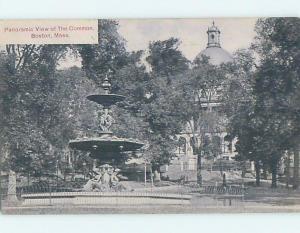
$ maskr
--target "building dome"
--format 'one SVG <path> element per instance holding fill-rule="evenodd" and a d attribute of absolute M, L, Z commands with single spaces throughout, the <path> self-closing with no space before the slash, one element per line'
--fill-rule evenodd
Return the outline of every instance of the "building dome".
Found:
<path fill-rule="evenodd" d="M 214 65 L 219 65 L 223 63 L 232 62 L 233 58 L 230 53 L 229 53 L 225 50 L 221 48 L 220 41 L 220 30 L 215 26 L 214 21 L 212 26 L 208 28 L 207 35 L 208 33 L 208 40 L 207 47 L 196 56 L 195 60 L 201 59 L 202 55 L 209 57 L 209 62 Z"/>
<path fill-rule="evenodd" d="M 232 62 L 233 60 L 232 56 L 225 50 L 219 47 L 208 47 L 199 53 L 199 55 L 197 55 L 196 59 L 200 59 L 202 55 L 209 57 L 209 62 L 214 65 L 219 65 L 223 63 Z"/>

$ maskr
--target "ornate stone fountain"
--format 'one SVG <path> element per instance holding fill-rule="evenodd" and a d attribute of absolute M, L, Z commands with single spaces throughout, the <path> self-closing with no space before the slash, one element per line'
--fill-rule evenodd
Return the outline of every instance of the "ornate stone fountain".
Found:
<path fill-rule="evenodd" d="M 88 95 L 87 99 L 96 103 L 102 107 L 99 111 L 99 129 L 98 136 L 90 138 L 85 137 L 83 138 L 78 138 L 69 142 L 70 147 L 73 149 L 90 152 L 89 153 L 91 157 L 97 160 L 97 164 L 101 164 L 100 169 L 95 167 L 94 172 L 95 176 L 85 185 L 84 190 L 87 191 L 100 191 L 125 190 L 117 183 L 118 175 L 117 177 L 118 169 L 112 166 L 115 166 L 126 159 L 127 153 L 135 151 L 141 148 L 144 144 L 136 140 L 124 138 L 120 138 L 114 135 L 110 128 L 115 121 L 111 112 L 111 107 L 119 102 L 124 100 L 125 96 L 110 93 L 111 84 L 110 84 L 107 75 L 102 85 L 105 94 Z"/>

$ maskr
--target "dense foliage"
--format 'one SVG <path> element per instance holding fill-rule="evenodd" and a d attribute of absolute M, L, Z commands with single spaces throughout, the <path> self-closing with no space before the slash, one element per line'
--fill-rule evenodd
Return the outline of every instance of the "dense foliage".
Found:
<path fill-rule="evenodd" d="M 126 50 L 126 42 L 118 32 L 118 22 L 114 20 L 99 20 L 99 44 L 91 45 L 7 45 L 5 50 L 0 55 L 1 89 L 1 132 L 0 136 L 1 156 L 1 170 L 11 169 L 32 176 L 60 172 L 66 174 L 85 170 L 85 165 L 91 167 L 91 161 L 85 153 L 68 151 L 68 141 L 79 136 L 91 136 L 97 133 L 97 113 L 99 107 L 87 101 L 85 95 L 101 92 L 101 85 L 105 76 L 109 76 L 112 86 L 111 92 L 127 96 L 126 100 L 113 110 L 117 124 L 113 126 L 114 132 L 119 136 L 139 139 L 147 144 L 141 154 L 152 164 L 154 169 L 159 169 L 160 165 L 169 163 L 175 155 L 175 149 L 178 144 L 178 134 L 187 132 L 193 136 L 191 141 L 194 153 L 198 156 L 198 164 L 201 165 L 201 157 L 214 158 L 220 154 L 220 142 L 216 136 L 220 132 L 228 131 L 228 141 L 236 140 L 237 159 L 241 161 L 254 161 L 256 169 L 257 184 L 259 184 L 261 168 L 272 172 L 272 186 L 276 187 L 278 165 L 287 151 L 294 151 L 295 164 L 299 159 L 300 117 L 300 67 L 300 20 L 296 18 L 269 18 L 257 20 L 256 29 L 257 36 L 251 47 L 246 50 L 238 50 L 235 54 L 234 62 L 218 66 L 210 65 L 206 56 L 193 63 L 187 60 L 179 49 L 180 41 L 176 38 L 150 42 L 147 51 L 130 52 Z M 57 69 L 60 62 L 69 52 L 81 58 L 82 69 L 74 67 L 61 70 Z M 218 107 L 208 104 L 221 99 L 223 104 Z"/>
<path fill-rule="evenodd" d="M 298 147 L 299 143 L 299 87 L 300 83 L 299 62 L 300 52 L 299 48 L 300 42 L 300 37 L 299 33 L 300 25 L 300 20 L 296 18 L 269 18 L 258 20 L 256 26 L 257 35 L 250 51 L 256 54 L 259 59 L 259 64 L 255 65 L 250 55 L 246 66 L 238 66 L 237 70 L 241 70 L 251 78 L 249 82 L 244 75 L 237 75 L 239 86 L 243 88 L 247 94 L 245 99 L 238 89 L 232 92 L 237 98 L 228 98 L 231 100 L 238 99 L 235 103 L 236 107 L 227 112 L 229 116 L 232 136 L 238 137 L 237 150 L 241 159 L 249 159 L 255 162 L 256 170 L 257 184 L 259 185 L 260 172 L 261 166 L 272 173 L 272 187 L 277 187 L 277 177 L 279 162 L 284 156 L 287 150 L 295 150 L 294 156 L 296 168 L 299 157 Z M 297 183 L 298 181 L 297 174 L 294 178 Z M 297 172 L 298 168 L 293 170 Z"/>

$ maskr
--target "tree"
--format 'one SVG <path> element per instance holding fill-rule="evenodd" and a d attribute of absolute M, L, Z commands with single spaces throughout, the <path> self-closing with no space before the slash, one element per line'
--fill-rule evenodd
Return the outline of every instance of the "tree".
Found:
<path fill-rule="evenodd" d="M 55 80 L 53 76 L 59 59 L 65 55 L 65 46 L 47 45 L 6 45 L 6 54 L 2 55 L 6 57 L 4 64 L 5 72 L 3 72 L 5 87 L 4 93 L 1 96 L 1 100 L 3 117 L 1 123 L 3 126 L 1 134 L 6 145 L 9 155 L 6 159 L 6 169 L 13 169 L 16 171 L 26 173 L 30 171 L 36 175 L 42 171 L 52 170 L 52 156 L 50 139 L 48 132 L 51 125 L 55 125 L 57 107 L 52 95 L 54 90 Z"/>
<path fill-rule="evenodd" d="M 234 55 L 234 62 L 226 66 L 226 73 L 227 75 L 225 88 L 222 95 L 224 112 L 228 120 L 227 128 L 229 140 L 237 139 L 235 147 L 237 153 L 236 160 L 242 162 L 243 175 L 245 174 L 246 164 L 248 160 L 253 161 L 255 165 L 256 179 L 256 185 L 260 186 L 260 173 L 263 156 L 261 151 L 259 150 L 261 138 L 259 127 L 256 117 L 254 113 L 254 108 L 256 99 L 253 92 L 254 82 L 255 62 L 253 52 L 250 50 L 238 50 Z"/>
<path fill-rule="evenodd" d="M 178 78 L 182 77 L 180 75 L 185 73 L 189 68 L 189 62 L 178 49 L 180 43 L 178 39 L 174 38 L 167 39 L 169 40 L 151 42 L 149 45 L 149 54 L 146 59 L 150 66 L 151 70 L 149 77 L 146 84 L 146 98 L 144 103 L 142 106 L 142 111 L 149 128 L 146 133 L 149 145 L 148 156 L 152 162 L 153 167 L 155 170 L 159 170 L 160 165 L 168 164 L 175 155 L 175 149 L 178 143 L 176 137 L 181 131 L 185 123 L 179 117 L 178 111 L 182 108 L 178 106 L 180 99 L 179 93 L 177 88 Z"/>
<path fill-rule="evenodd" d="M 290 145 L 291 130 L 289 124 L 289 112 L 285 105 L 286 101 L 283 91 L 282 81 L 285 77 L 280 77 L 280 73 L 276 72 L 276 68 L 267 64 L 261 66 L 257 73 L 255 86 L 254 89 L 257 99 L 254 110 L 257 121 L 257 127 L 261 136 L 260 143 L 261 150 L 264 156 L 264 160 L 269 164 L 272 175 L 272 187 L 277 187 L 277 174 L 278 164 L 281 158 Z"/>
<path fill-rule="evenodd" d="M 64 57 L 66 53 L 69 46 L 65 45 L 45 45 L 27 44 L 23 45 L 15 44 L 6 45 L 6 53 L 10 58 L 10 62 L 7 67 L 9 71 L 14 74 L 19 73 L 26 74 L 24 73 L 31 74 L 35 74 L 45 76 L 51 76 L 55 71 L 57 66 L 60 59 Z"/>
<path fill-rule="evenodd" d="M 170 78 L 175 75 L 183 72 L 189 69 L 189 61 L 183 56 L 181 52 L 178 48 L 180 44 L 179 39 L 171 37 L 168 40 L 151 42 L 149 45 L 149 56 L 145 59 L 150 65 L 153 74 L 157 76 L 163 76 L 168 77 L 168 85 L 171 81 Z"/>
<path fill-rule="evenodd" d="M 258 116 L 260 116 L 265 120 L 262 123 L 262 131 L 264 135 L 262 144 L 265 144 L 266 148 L 265 155 L 270 165 L 272 173 L 272 186 L 276 188 L 276 179 L 278 162 L 286 150 L 299 147 L 299 105 L 295 104 L 299 97 L 299 87 L 300 83 L 299 76 L 299 61 L 300 57 L 299 44 L 299 36 L 300 20 L 297 18 L 268 18 L 257 21 L 256 28 L 257 36 L 252 49 L 257 52 L 260 57 L 260 65 L 257 72 L 257 76 L 254 91 L 257 98 L 256 111 Z M 297 152 L 295 158 L 298 159 Z"/>
<path fill-rule="evenodd" d="M 125 41 L 118 32 L 118 22 L 114 20 L 98 20 L 98 44 L 92 45 L 80 45 L 75 48 L 78 52 L 82 60 L 82 68 L 86 73 L 87 77 L 94 81 L 99 87 L 101 84 L 105 76 L 108 72 L 110 70 L 114 72 L 128 64 L 128 56 L 129 54 L 126 50 L 125 45 Z M 115 85 L 115 81 L 111 84 Z"/>
<path fill-rule="evenodd" d="M 260 168 L 262 163 L 264 168 L 269 167 L 272 174 L 272 187 L 277 187 L 277 172 L 279 161 L 286 152 L 286 150 L 291 150 L 299 145 L 299 106 L 296 107 L 295 103 L 299 98 L 299 59 L 299 19 L 293 18 L 269 18 L 258 20 L 256 26 L 257 35 L 251 49 L 259 58 L 259 63 L 251 73 L 247 72 L 251 80 L 247 89 L 251 92 L 245 91 L 246 100 L 238 91 L 232 91 L 240 97 L 234 99 L 243 99 L 238 103 L 233 105 L 238 107 L 230 107 L 226 109 L 229 116 L 230 130 L 232 136 L 237 136 L 238 140 L 236 147 L 240 157 L 255 161 L 257 184 L 259 184 Z M 243 90 L 242 88 L 235 88 Z"/>

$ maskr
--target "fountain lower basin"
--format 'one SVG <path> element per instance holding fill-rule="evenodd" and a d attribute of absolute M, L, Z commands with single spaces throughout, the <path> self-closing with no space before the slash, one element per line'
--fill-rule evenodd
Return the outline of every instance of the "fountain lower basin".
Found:
<path fill-rule="evenodd" d="M 105 153 L 114 152 L 121 152 L 132 151 L 140 149 L 144 144 L 137 141 L 128 139 L 120 138 L 112 136 L 113 137 L 101 137 L 87 138 L 83 138 L 72 140 L 69 143 L 70 147 L 74 149 L 85 151 L 94 152 L 101 152 Z"/>
<path fill-rule="evenodd" d="M 23 206 L 37 206 L 60 205 L 99 205 L 103 206 L 134 205 L 185 205 L 190 204 L 191 195 L 176 194 L 164 193 L 140 192 L 56 192 L 52 193 L 22 194 L 23 201 Z"/>

